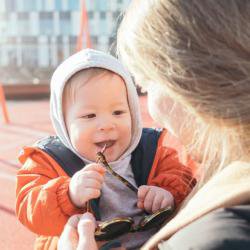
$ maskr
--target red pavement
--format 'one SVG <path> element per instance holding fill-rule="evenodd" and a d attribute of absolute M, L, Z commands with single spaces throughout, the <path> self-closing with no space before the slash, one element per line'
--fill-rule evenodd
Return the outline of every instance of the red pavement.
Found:
<path fill-rule="evenodd" d="M 10 124 L 4 124 L 2 112 L 0 110 L 0 194 L 0 227 L 1 231 L 0 236 L 0 249 L 3 250 L 24 250 L 33 249 L 33 245 L 36 236 L 23 226 L 21 224 L 15 217 L 15 177 L 17 170 L 20 166 L 17 160 L 18 153 L 23 146 L 32 144 L 37 140 L 49 134 L 54 133 L 49 118 L 49 104 L 48 100 L 36 100 L 34 101 L 8 101 L 7 104 L 10 120 Z M 156 126 L 148 115 L 146 103 L 146 97 L 141 97 L 140 100 L 144 126 Z"/>

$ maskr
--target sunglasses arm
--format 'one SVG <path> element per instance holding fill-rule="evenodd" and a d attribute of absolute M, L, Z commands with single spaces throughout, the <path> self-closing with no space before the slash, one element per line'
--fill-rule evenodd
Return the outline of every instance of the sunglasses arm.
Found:
<path fill-rule="evenodd" d="M 106 159 L 103 153 L 102 152 L 98 152 L 97 155 L 98 159 L 97 157 L 97 163 L 100 163 L 104 165 L 110 173 L 111 174 L 115 177 L 120 181 L 124 183 L 127 187 L 131 189 L 132 191 L 137 193 L 138 191 L 139 190 L 135 187 L 129 182 L 124 178 L 114 171 L 111 167 L 106 160 Z"/>

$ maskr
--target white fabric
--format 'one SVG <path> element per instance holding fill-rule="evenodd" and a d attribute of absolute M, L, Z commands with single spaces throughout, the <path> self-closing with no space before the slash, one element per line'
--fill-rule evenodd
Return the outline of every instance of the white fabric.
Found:
<path fill-rule="evenodd" d="M 95 67 L 103 68 L 111 71 L 117 74 L 122 77 L 126 85 L 128 95 L 128 99 L 132 120 L 132 137 L 131 142 L 129 147 L 123 155 L 118 160 L 124 159 L 131 154 L 138 144 L 141 136 L 142 130 L 142 125 L 139 104 L 139 99 L 132 78 L 128 72 L 117 59 L 110 55 L 104 53 L 100 51 L 89 49 L 85 49 L 71 56 L 59 65 L 55 71 L 52 77 L 51 82 L 50 115 L 52 123 L 57 135 L 66 147 L 67 147 L 80 157 L 83 160 L 88 163 L 89 161 L 79 154 L 76 150 L 72 145 L 69 138 L 66 128 L 63 115 L 62 104 L 62 100 L 63 92 L 65 85 L 70 78 L 76 73 L 84 69 Z"/>

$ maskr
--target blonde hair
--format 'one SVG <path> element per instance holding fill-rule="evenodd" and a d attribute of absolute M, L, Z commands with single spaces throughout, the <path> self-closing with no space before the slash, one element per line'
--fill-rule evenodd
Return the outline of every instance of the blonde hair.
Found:
<path fill-rule="evenodd" d="M 246 0 L 210 1 L 188 0 L 139 0 L 133 1 L 126 13 L 119 29 L 117 46 L 119 54 L 142 88 L 146 82 L 150 81 L 162 85 L 168 94 L 174 99 L 181 103 L 188 113 L 194 117 L 196 121 L 194 125 L 193 138 L 188 145 L 191 152 L 202 150 L 203 156 L 202 164 L 205 168 L 199 185 L 204 184 L 210 177 L 234 160 L 250 159 L 250 150 L 250 14 L 250 2 Z"/>

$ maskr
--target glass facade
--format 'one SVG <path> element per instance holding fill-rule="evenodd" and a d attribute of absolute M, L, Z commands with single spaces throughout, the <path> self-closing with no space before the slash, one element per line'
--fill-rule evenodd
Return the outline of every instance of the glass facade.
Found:
<path fill-rule="evenodd" d="M 55 10 L 60 11 L 62 11 L 62 1 L 60 0 L 55 0 Z"/>
<path fill-rule="evenodd" d="M 39 28 L 40 34 L 49 36 L 53 35 L 54 31 L 53 13 L 49 12 L 40 12 L 39 15 Z"/>
<path fill-rule="evenodd" d="M 25 71 L 26 77 L 30 71 L 30 79 L 33 79 L 34 68 L 43 70 L 47 69 L 51 71 L 63 60 L 75 52 L 77 39 L 80 30 L 81 8 L 81 0 L 1 0 L 0 4 L 0 74 L 7 77 L 1 81 L 10 82 L 16 81 L 9 75 L 13 76 L 18 72 Z M 110 1 L 104 0 L 86 0 L 85 3 L 88 15 L 88 24 L 92 47 L 99 50 L 109 51 L 115 41 L 118 17 L 125 8 L 129 4 L 130 0 L 114 0 Z M 16 72 L 7 74 L 11 70 Z M 47 78 L 51 76 L 47 74 Z"/>
<path fill-rule="evenodd" d="M 71 13 L 68 11 L 62 11 L 64 12 L 60 12 L 59 15 L 60 31 L 60 35 L 70 35 L 71 33 L 71 26 L 72 28 L 71 21 Z"/>

